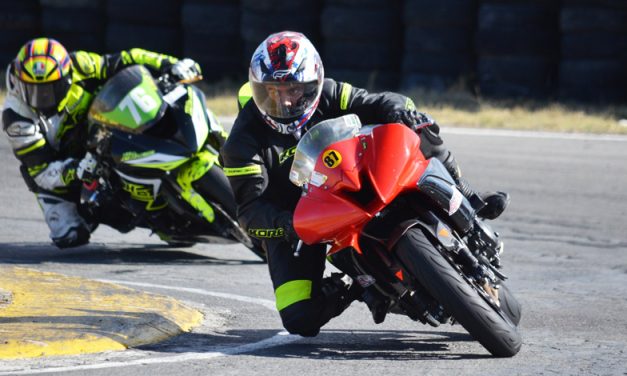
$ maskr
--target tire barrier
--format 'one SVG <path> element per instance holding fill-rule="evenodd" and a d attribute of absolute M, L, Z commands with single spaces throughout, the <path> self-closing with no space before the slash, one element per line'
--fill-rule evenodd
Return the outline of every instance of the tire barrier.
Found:
<path fill-rule="evenodd" d="M 243 44 L 240 37 L 240 7 L 237 2 L 220 0 L 199 1 L 195 0 L 184 0 L 182 4 L 181 16 L 182 36 L 183 41 L 182 56 L 192 58 L 201 65 L 204 79 L 210 82 L 226 79 L 239 79 L 243 70 Z"/>
<path fill-rule="evenodd" d="M 403 15 L 404 33 L 404 43 L 402 63 L 402 80 L 401 87 L 408 90 L 417 86 L 440 91 L 460 82 L 467 82 L 472 79 L 474 68 L 473 36 L 476 26 L 476 18 L 477 4 L 476 0 L 405 0 Z"/>
<path fill-rule="evenodd" d="M 81 50 L 102 50 L 104 46 L 104 41 L 102 37 L 106 20 L 104 14 L 102 1 L 78 0 L 41 0 L 41 31 L 43 35 L 60 40 L 68 51 Z"/>
<path fill-rule="evenodd" d="M 247 75 L 247 68 L 253 53 L 260 43 L 270 34 L 285 30 L 289 30 L 301 32 L 310 39 L 316 47 L 319 43 L 319 23 L 321 0 L 300 1 L 278 0 L 241 0 L 240 6 L 241 14 L 240 34 L 244 45 L 242 66 Z"/>
<path fill-rule="evenodd" d="M 567 101 L 624 103 L 627 99 L 627 16 L 627 2 L 623 0 L 388 0 L 320 0 L 304 1 L 270 0 L 0 0 L 0 66 L 7 64 L 27 40 L 41 36 L 55 37 L 70 50 L 82 49 L 102 53 L 138 47 L 179 56 L 188 56 L 200 62 L 206 82 L 227 80 L 239 83 L 247 79 L 247 68 L 254 50 L 267 35 L 282 30 L 292 30 L 304 33 L 321 53 L 327 76 L 373 90 L 409 90 L 415 87 L 444 90 L 450 87 L 467 88 L 485 97 L 510 98 L 557 99 Z"/>
<path fill-rule="evenodd" d="M 623 2 L 583 1 L 564 0 L 562 6 L 559 19 L 561 34 L 561 60 L 559 66 L 558 99 L 563 100 L 575 100 L 591 102 L 624 102 L 627 98 L 627 28 L 627 4 Z"/>
<path fill-rule="evenodd" d="M 557 19 L 558 15 L 558 2 L 554 0 L 539 1 L 485 0 L 480 3 L 478 13 L 478 27 L 476 35 L 477 75 L 480 92 L 483 96 L 499 98 L 549 98 L 554 94 L 559 51 Z"/>
<path fill-rule="evenodd" d="M 326 75 L 340 81 L 347 81 L 357 86 L 371 90 L 395 88 L 398 84 L 400 64 L 400 56 L 402 56 L 402 24 L 400 20 L 400 1 L 379 2 L 375 1 L 363 1 L 357 6 L 358 0 L 327 0 L 322 10 L 320 21 L 320 27 L 322 35 L 322 45 L 318 44 L 318 49 L 325 67 Z"/>
<path fill-rule="evenodd" d="M 181 55 L 180 14 L 181 7 L 179 1 L 173 0 L 106 0 L 105 5 L 107 20 L 105 35 L 105 48 L 107 52 L 115 52 L 126 49 L 137 47 L 177 56 Z"/>
<path fill-rule="evenodd" d="M 10 1 L 0 1 L 0 66 L 2 70 L 2 76 L 0 79 L 0 86 L 4 87 L 5 83 L 4 76 L 4 71 L 6 66 L 16 55 L 19 49 L 26 41 L 35 37 L 40 33 L 40 25 L 41 25 L 39 4 L 37 0 L 23 0 L 18 2 Z"/>

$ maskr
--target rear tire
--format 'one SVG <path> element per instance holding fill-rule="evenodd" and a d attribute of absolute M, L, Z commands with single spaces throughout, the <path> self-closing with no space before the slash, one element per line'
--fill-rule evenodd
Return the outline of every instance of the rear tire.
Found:
<path fill-rule="evenodd" d="M 479 342 L 493 355 L 499 357 L 511 357 L 518 353 L 521 347 L 522 340 L 515 325 L 502 310 L 492 306 L 481 296 L 476 287 L 469 283 L 432 244 L 421 230 L 415 228 L 407 231 L 406 235 L 400 240 L 396 248 L 396 254 L 407 269 L 430 294 Z"/>

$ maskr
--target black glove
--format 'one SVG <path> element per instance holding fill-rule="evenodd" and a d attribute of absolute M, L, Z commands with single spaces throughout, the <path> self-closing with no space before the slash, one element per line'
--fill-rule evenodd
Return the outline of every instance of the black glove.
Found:
<path fill-rule="evenodd" d="M 170 73 L 174 76 L 177 81 L 186 82 L 193 82 L 202 79 L 201 69 L 199 64 L 193 60 L 188 58 L 185 58 L 174 63 L 170 68 Z"/>
<path fill-rule="evenodd" d="M 419 112 L 415 110 L 404 110 L 400 111 L 393 116 L 395 121 L 397 121 L 406 125 L 415 131 L 422 128 L 434 125 L 436 124 L 435 120 L 425 113 Z"/>

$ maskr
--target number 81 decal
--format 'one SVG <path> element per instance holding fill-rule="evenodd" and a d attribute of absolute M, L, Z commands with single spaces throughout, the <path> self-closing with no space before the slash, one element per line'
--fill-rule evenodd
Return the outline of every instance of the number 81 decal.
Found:
<path fill-rule="evenodd" d="M 342 161 L 342 157 L 340 153 L 338 151 L 332 150 L 328 150 L 323 154 L 322 158 L 325 165 L 329 168 L 334 168 L 338 166 Z"/>

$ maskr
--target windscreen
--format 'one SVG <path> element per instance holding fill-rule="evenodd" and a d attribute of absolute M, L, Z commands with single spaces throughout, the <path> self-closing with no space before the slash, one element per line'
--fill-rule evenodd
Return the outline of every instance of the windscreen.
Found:
<path fill-rule="evenodd" d="M 110 79 L 102 88 L 91 105 L 88 116 L 89 121 L 112 127 L 120 128 L 137 134 L 162 115 L 167 105 L 163 100 L 161 94 L 148 70 L 144 66 L 136 65 L 122 70 Z"/>
<path fill-rule="evenodd" d="M 324 121 L 317 124 L 305 133 L 298 143 L 290 173 L 290 179 L 292 183 L 298 186 L 302 186 L 308 183 L 315 166 L 318 157 L 327 146 L 333 143 L 350 138 L 357 134 L 361 127 L 361 123 L 358 117 L 352 113 L 341 117 Z"/>

